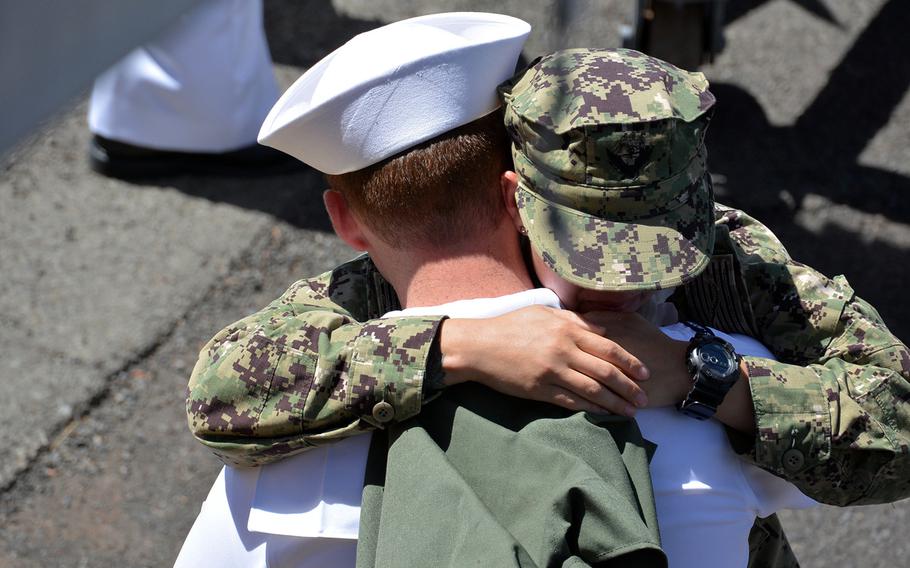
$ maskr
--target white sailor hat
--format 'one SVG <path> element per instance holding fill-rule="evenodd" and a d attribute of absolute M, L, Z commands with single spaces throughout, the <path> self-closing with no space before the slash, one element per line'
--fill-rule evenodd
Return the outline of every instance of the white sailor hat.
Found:
<path fill-rule="evenodd" d="M 499 106 L 495 87 L 512 75 L 523 45 L 530 31 L 530 25 L 522 20 L 499 14 L 462 12 L 436 14 L 399 21 L 358 35 L 314 65 L 287 90 L 270 111 L 259 132 L 258 142 L 289 154 L 325 173 L 340 174 L 358 170 L 381 161 L 415 145 L 488 114 Z"/>

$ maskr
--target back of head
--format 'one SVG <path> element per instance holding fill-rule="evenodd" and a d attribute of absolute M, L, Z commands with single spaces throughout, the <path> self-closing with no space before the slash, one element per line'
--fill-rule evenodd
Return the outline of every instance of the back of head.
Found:
<path fill-rule="evenodd" d="M 501 217 L 504 209 L 499 188 L 499 176 L 511 167 L 508 138 L 502 125 L 502 113 L 497 111 L 450 131 L 381 162 L 353 172 L 326 176 L 331 188 L 341 192 L 356 215 L 384 241 L 406 248 L 441 248 L 456 246 L 472 236 L 486 234 Z"/>
<path fill-rule="evenodd" d="M 519 177 L 518 205 L 530 239 L 546 263 L 563 278 L 583 287 L 606 290 L 652 290 L 677 286 L 695 277 L 707 264 L 713 243 L 713 195 L 707 170 L 704 138 L 714 100 L 702 73 L 690 73 L 655 58 L 627 49 L 572 49 L 545 56 L 499 88 L 505 107 L 505 123 L 513 142 L 513 157 Z"/>

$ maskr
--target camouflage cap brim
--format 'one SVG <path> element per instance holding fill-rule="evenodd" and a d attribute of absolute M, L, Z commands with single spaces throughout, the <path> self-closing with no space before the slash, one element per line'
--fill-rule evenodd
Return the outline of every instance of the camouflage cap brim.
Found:
<path fill-rule="evenodd" d="M 688 173 L 699 172 L 698 176 L 680 175 L 659 184 L 676 186 L 665 188 L 666 193 L 679 196 L 658 210 L 652 210 L 650 215 L 632 215 L 633 220 L 606 219 L 554 201 L 543 196 L 565 195 L 556 179 L 542 180 L 539 172 L 516 155 L 516 168 L 519 172 L 519 188 L 516 198 L 520 214 L 533 247 L 548 266 L 564 279 L 585 288 L 614 291 L 666 289 L 682 285 L 694 278 L 707 266 L 714 243 L 713 193 L 709 176 L 701 164 L 688 169 Z M 618 198 L 631 205 L 634 201 L 629 199 L 629 193 L 637 188 L 622 187 L 615 190 Z M 609 192 L 600 187 L 600 200 L 610 200 Z"/>

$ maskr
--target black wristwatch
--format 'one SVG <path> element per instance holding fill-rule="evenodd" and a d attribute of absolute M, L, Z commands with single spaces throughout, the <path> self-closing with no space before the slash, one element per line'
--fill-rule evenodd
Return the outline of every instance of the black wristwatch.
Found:
<path fill-rule="evenodd" d="M 730 343 L 718 337 L 709 328 L 689 322 L 682 322 L 696 332 L 690 342 L 686 352 L 686 365 L 693 382 L 692 387 L 685 399 L 679 406 L 679 410 L 689 416 L 703 421 L 713 416 L 726 395 L 741 376 L 740 367 L 741 358 Z"/>

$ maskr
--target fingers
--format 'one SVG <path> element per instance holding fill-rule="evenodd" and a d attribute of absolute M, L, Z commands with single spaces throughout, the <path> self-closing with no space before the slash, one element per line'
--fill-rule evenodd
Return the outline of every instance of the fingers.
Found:
<path fill-rule="evenodd" d="M 648 380 L 650 373 L 644 363 L 613 341 L 594 333 L 585 333 L 576 338 L 576 343 L 580 349 L 598 359 L 611 364 L 633 379 L 640 380 Z M 600 378 L 600 374 L 590 374 L 595 378 Z M 609 374 L 608 368 L 603 370 Z M 596 373 L 598 369 L 593 369 Z"/>
<path fill-rule="evenodd" d="M 568 364 L 576 371 L 596 381 L 632 405 L 641 408 L 647 405 L 648 399 L 646 394 L 637 381 L 631 378 L 624 372 L 609 362 L 584 352 L 579 351 L 573 355 L 572 359 Z"/>
<path fill-rule="evenodd" d="M 594 405 L 602 411 L 605 410 L 617 414 L 627 416 L 634 416 L 636 408 L 623 398 L 599 382 L 581 373 L 568 368 L 561 376 L 559 384 L 553 384 L 554 388 L 568 391 Z"/>
<path fill-rule="evenodd" d="M 604 409 L 594 404 L 573 392 L 559 387 L 553 387 L 551 391 L 549 402 L 558 406 L 574 411 L 582 411 L 598 413 L 604 412 Z"/>
<path fill-rule="evenodd" d="M 637 380 L 647 380 L 649 376 L 649 371 L 642 361 L 615 342 L 605 337 L 608 327 L 597 322 L 601 321 L 608 323 L 638 315 L 634 314 L 603 312 L 589 312 L 583 316 L 567 310 L 554 310 L 566 320 L 576 325 L 579 329 L 575 330 L 574 339 L 580 349 L 614 365 L 631 377 Z"/>

